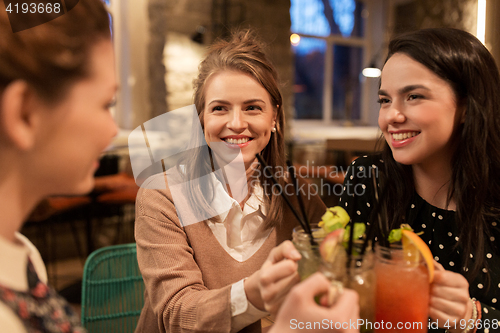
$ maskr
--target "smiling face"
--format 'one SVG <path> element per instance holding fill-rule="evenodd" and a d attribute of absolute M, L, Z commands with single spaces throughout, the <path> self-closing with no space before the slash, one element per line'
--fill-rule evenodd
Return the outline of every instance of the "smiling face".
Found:
<path fill-rule="evenodd" d="M 205 139 L 209 146 L 213 146 L 213 143 L 222 143 L 226 147 L 237 152 L 241 151 L 246 170 L 255 159 L 255 155 L 263 150 L 269 142 L 272 131 L 276 124 L 276 107 L 272 105 L 270 96 L 266 89 L 248 74 L 234 71 L 223 71 L 215 74 L 206 82 L 205 93 L 205 107 L 203 113 Z"/>
<path fill-rule="evenodd" d="M 386 140 L 392 151 L 395 160 L 400 163 L 408 165 L 435 163 L 450 163 L 454 148 L 453 138 L 455 130 L 461 118 L 457 113 L 457 107 L 455 95 L 450 85 L 425 66 L 402 53 L 395 53 L 386 63 L 381 74 L 381 86 L 379 91 L 380 109 L 378 122 Z"/>
<path fill-rule="evenodd" d="M 34 157 L 37 173 L 36 184 L 42 184 L 47 194 L 80 194 L 88 192 L 93 188 L 94 180 L 93 176 L 98 166 L 98 161 L 103 151 L 110 143 L 112 139 L 117 133 L 117 127 L 110 112 L 109 107 L 113 102 L 117 87 L 114 68 L 114 56 L 112 43 L 108 40 L 104 40 L 93 46 L 89 58 L 89 76 L 74 83 L 63 100 L 52 106 L 44 105 L 43 130 L 39 137 Z"/>

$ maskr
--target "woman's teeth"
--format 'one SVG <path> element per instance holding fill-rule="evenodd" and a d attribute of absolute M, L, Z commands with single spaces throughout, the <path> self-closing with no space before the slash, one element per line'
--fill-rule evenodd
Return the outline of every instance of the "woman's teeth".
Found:
<path fill-rule="evenodd" d="M 419 132 L 406 132 L 404 133 L 393 133 L 392 136 L 393 140 L 398 141 L 399 141 L 413 137 L 419 134 Z"/>
<path fill-rule="evenodd" d="M 247 142 L 251 139 L 247 138 L 238 139 L 226 138 L 228 139 L 224 139 L 224 141 L 230 144 L 242 144 Z"/>

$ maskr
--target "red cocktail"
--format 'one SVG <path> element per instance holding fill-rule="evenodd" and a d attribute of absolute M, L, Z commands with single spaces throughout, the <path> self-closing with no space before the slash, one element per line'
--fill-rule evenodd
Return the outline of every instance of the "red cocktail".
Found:
<path fill-rule="evenodd" d="M 429 294 L 430 288 L 428 270 L 423 259 L 417 261 L 404 258 L 402 248 L 385 248 L 377 245 L 376 252 L 376 261 L 375 265 L 376 281 L 376 323 L 374 323 L 375 332 L 427 332 L 428 328 Z"/>

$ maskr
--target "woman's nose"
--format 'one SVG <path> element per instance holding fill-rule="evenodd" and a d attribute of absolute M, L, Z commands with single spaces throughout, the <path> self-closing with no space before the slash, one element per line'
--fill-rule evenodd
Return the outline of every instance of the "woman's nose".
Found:
<path fill-rule="evenodd" d="M 406 118 L 401 106 L 396 104 L 397 103 L 393 103 L 387 108 L 385 116 L 387 123 L 391 124 L 392 123 L 400 123 L 405 122 Z"/>
<path fill-rule="evenodd" d="M 238 109 L 239 110 L 233 110 L 233 111 L 229 113 L 229 117 L 227 125 L 228 128 L 233 130 L 235 131 L 239 131 L 243 130 L 247 127 L 247 123 L 244 116 L 243 111 Z"/>

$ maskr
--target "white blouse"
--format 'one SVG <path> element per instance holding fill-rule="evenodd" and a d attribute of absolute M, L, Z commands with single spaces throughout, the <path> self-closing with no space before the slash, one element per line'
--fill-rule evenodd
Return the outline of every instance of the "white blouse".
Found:
<path fill-rule="evenodd" d="M 17 291 L 29 291 L 27 275 L 28 258 L 30 258 L 39 278 L 42 282 L 47 283 L 47 274 L 46 269 L 39 252 L 31 242 L 24 236 L 16 232 L 16 243 L 13 243 L 1 237 L 0 238 L 0 285 L 4 286 Z M 12 310 L 2 302 L 0 302 L 0 326 L 3 331 L 11 333 L 26 333 L 26 330 L 22 322 Z"/>

